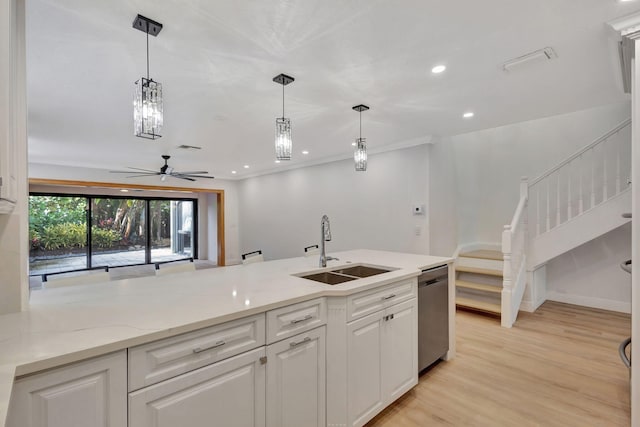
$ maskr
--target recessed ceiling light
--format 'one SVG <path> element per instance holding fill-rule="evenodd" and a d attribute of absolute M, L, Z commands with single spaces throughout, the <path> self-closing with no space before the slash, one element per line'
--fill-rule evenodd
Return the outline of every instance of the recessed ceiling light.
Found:
<path fill-rule="evenodd" d="M 127 189 L 120 189 L 120 192 L 129 192 L 129 190 Z"/>
<path fill-rule="evenodd" d="M 446 66 L 444 65 L 436 65 L 438 66 L 434 66 L 431 71 L 432 71 L 433 74 L 438 74 L 443 72 L 446 70 Z"/>
<path fill-rule="evenodd" d="M 244 165 L 243 167 L 246 169 L 250 168 L 249 167 L 249 165 Z"/>
<path fill-rule="evenodd" d="M 474 117 L 474 113 L 472 112 L 467 112 L 463 114 L 463 117 L 466 118 L 470 118 Z"/>
<path fill-rule="evenodd" d="M 354 142 L 351 143 L 352 146 L 356 146 L 356 143 Z"/>
<path fill-rule="evenodd" d="M 305 155 L 309 154 L 309 151 L 305 150 L 304 151 L 303 149 L 302 154 Z"/>
<path fill-rule="evenodd" d="M 280 160 L 275 160 L 274 162 L 277 164 L 281 162 Z"/>
<path fill-rule="evenodd" d="M 232 174 L 236 174 L 238 172 L 234 170 L 231 171 Z"/>

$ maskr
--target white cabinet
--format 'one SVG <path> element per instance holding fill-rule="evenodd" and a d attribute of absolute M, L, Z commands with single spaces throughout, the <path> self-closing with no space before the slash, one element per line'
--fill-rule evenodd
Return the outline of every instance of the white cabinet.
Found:
<path fill-rule="evenodd" d="M 348 362 L 348 426 L 362 426 L 379 412 L 417 384 L 417 304 L 415 298 L 349 323 L 347 328 L 348 334 L 347 346 Z"/>
<path fill-rule="evenodd" d="M 381 349 L 383 364 L 382 388 L 385 398 L 385 406 L 393 402 L 417 384 L 418 380 L 417 321 L 417 299 L 388 308 L 385 313 L 386 319 L 383 324 L 383 337 Z"/>
<path fill-rule="evenodd" d="M 22 71 L 24 46 L 21 38 L 16 39 L 17 12 L 17 1 L 6 1 L 0 7 L 0 67 L 0 213 L 11 213 L 17 199 L 17 169 L 18 165 L 16 147 L 18 143 L 18 127 L 15 122 L 25 123 L 18 115 L 27 112 L 22 108 L 24 104 L 23 89 L 24 80 L 20 73 Z"/>
<path fill-rule="evenodd" d="M 265 349 L 262 347 L 139 390 L 129 394 L 129 427 L 168 427 L 181 426 L 198 427 L 203 426 L 248 427 L 259 427 L 265 425 Z"/>
<path fill-rule="evenodd" d="M 16 380 L 13 391 L 8 417 L 7 427 L 127 427 L 127 405 L 126 396 L 127 388 L 126 351 L 119 352 Z"/>
<path fill-rule="evenodd" d="M 417 352 L 417 279 L 411 279 L 398 282 L 342 298 L 328 298 L 327 361 L 327 425 L 357 427 L 362 426 L 390 404 L 418 383 Z"/>
<path fill-rule="evenodd" d="M 349 426 L 362 425 L 385 407 L 382 386 L 383 359 L 382 355 L 383 335 L 383 310 L 353 322 L 348 327 L 348 339 L 347 343 L 348 361 L 347 379 L 348 383 L 348 402 Z"/>
<path fill-rule="evenodd" d="M 323 326 L 267 346 L 267 427 L 326 427 L 325 400 L 326 373 L 325 340 L 326 327 Z"/>

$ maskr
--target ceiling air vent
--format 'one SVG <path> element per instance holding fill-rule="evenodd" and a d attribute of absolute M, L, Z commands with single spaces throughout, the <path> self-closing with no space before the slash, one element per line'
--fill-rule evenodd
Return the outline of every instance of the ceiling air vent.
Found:
<path fill-rule="evenodd" d="M 189 145 L 183 145 L 185 144 L 178 146 L 179 149 L 192 150 L 198 150 L 202 149 L 202 147 Z"/>
<path fill-rule="evenodd" d="M 549 47 L 545 47 L 545 48 L 531 52 L 526 54 L 510 60 L 503 63 L 501 67 L 503 71 L 510 72 L 517 68 L 520 68 L 531 63 L 543 61 L 550 60 L 557 58 L 557 55 L 553 48 Z"/>

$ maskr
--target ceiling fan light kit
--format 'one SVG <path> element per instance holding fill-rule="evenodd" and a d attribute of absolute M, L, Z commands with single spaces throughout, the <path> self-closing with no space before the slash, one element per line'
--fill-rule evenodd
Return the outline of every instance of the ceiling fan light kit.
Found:
<path fill-rule="evenodd" d="M 154 140 L 161 137 L 160 133 L 163 125 L 163 108 L 162 85 L 149 77 L 149 35 L 157 36 L 164 26 L 159 23 L 141 15 L 137 15 L 133 23 L 133 28 L 146 33 L 146 55 L 147 73 L 146 78 L 142 77 L 135 82 L 135 87 L 133 104 L 134 108 L 134 135 L 140 137 Z"/>
<path fill-rule="evenodd" d="M 276 160 L 291 160 L 292 151 L 291 122 L 289 118 L 285 118 L 284 109 L 284 87 L 296 80 L 292 77 L 284 74 L 280 74 L 273 78 L 273 81 L 282 85 L 282 117 L 276 119 L 275 136 L 275 142 Z"/>
<path fill-rule="evenodd" d="M 367 171 L 367 157 L 366 138 L 362 138 L 362 112 L 369 110 L 369 107 L 363 104 L 352 107 L 352 109 L 359 112 L 360 118 L 360 127 L 359 138 L 356 138 L 356 147 L 354 153 L 355 171 Z"/>

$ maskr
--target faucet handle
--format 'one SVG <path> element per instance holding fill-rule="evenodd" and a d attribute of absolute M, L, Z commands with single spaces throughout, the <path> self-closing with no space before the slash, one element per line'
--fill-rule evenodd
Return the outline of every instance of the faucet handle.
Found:
<path fill-rule="evenodd" d="M 335 257 L 327 256 L 326 259 L 327 261 L 332 260 L 339 260 L 339 258 Z"/>

